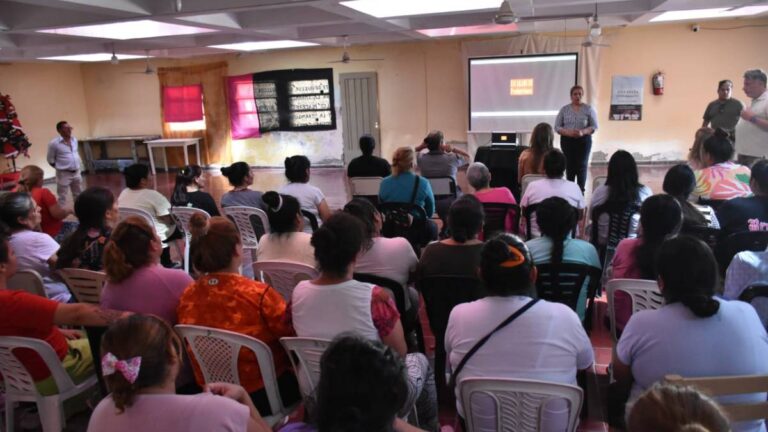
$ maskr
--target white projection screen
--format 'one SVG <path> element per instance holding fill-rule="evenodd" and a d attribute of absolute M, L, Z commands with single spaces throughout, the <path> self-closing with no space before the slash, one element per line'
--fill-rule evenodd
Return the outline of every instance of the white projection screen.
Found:
<path fill-rule="evenodd" d="M 530 132 L 537 123 L 544 122 L 553 124 L 560 108 L 570 102 L 569 90 L 577 81 L 577 71 L 578 57 L 576 53 L 495 57 L 469 58 L 469 123 L 471 132 Z"/>

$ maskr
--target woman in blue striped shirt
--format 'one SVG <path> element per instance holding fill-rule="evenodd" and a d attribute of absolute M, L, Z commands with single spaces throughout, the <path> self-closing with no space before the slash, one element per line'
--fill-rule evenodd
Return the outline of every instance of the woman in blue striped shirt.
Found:
<path fill-rule="evenodd" d="M 597 118 L 596 111 L 590 106 L 581 102 L 584 92 L 582 86 L 576 85 L 570 89 L 571 103 L 560 109 L 555 122 L 555 131 L 561 135 L 561 148 L 567 159 L 566 176 L 569 181 L 576 179 L 580 188 L 584 193 L 587 174 L 588 161 L 592 143 L 592 135 L 597 129 Z"/>

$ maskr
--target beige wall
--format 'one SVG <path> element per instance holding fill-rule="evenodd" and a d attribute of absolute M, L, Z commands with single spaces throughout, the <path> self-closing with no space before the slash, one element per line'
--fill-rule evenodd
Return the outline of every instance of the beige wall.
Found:
<path fill-rule="evenodd" d="M 48 178 L 54 176 L 54 170 L 46 163 L 47 144 L 56 135 L 55 124 L 61 120 L 67 120 L 74 128 L 75 136 L 87 136 L 90 132 L 89 116 L 86 107 L 81 67 L 77 64 L 61 64 L 23 63 L 0 66 L 0 92 L 11 96 L 23 129 L 32 144 L 29 150 L 30 159 L 19 157 L 16 164 L 19 168 L 29 164 L 37 165 L 44 169 Z"/>
<path fill-rule="evenodd" d="M 768 27 L 754 27 L 721 31 L 705 30 L 709 27 L 733 27 L 748 24 L 767 24 L 766 20 L 741 20 L 710 23 L 699 33 L 691 33 L 689 24 L 662 25 L 606 30 L 611 48 L 602 48 L 598 105 L 601 127 L 595 139 L 596 161 L 622 147 L 646 159 L 679 159 L 684 156 L 707 102 L 716 97 L 715 87 L 718 80 L 730 77 L 737 84 L 734 96 L 744 101 L 740 77 L 745 69 L 757 67 L 768 69 L 768 57 L 765 53 Z M 337 106 L 339 102 L 338 77 L 340 73 L 374 71 L 378 74 L 382 156 L 389 157 L 398 146 L 418 144 L 428 130 L 438 128 L 444 130 L 447 140 L 467 142 L 467 109 L 461 55 L 461 39 L 350 47 L 352 58 L 385 58 L 379 62 L 327 63 L 340 57 L 342 48 L 314 48 L 245 54 L 239 57 L 232 54 L 184 60 L 153 60 L 156 67 L 228 60 L 230 75 L 278 69 L 334 67 Z M 111 65 L 107 63 L 77 65 L 47 64 L 24 64 L 0 67 L 0 90 L 12 94 L 25 128 L 35 144 L 32 151 L 35 163 L 42 164 L 45 144 L 52 135 L 51 125 L 61 117 L 73 122 L 78 136 L 94 135 L 149 134 L 161 132 L 159 90 L 157 76 L 126 73 L 144 70 L 143 60 Z M 262 138 L 232 142 L 233 158 L 264 166 L 282 166 L 284 156 L 300 153 L 308 154 L 315 163 L 339 163 L 342 157 L 341 128 L 335 131 L 318 133 L 271 133 Z M 642 122 L 608 121 L 612 75 L 641 75 L 647 78 Z M 651 96 L 650 77 L 659 68 L 667 74 L 665 96 Z"/>

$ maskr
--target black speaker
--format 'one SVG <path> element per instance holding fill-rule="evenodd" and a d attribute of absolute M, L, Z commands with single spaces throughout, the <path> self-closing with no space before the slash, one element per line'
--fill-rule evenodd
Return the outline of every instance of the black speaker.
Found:
<path fill-rule="evenodd" d="M 513 145 L 511 146 L 483 146 L 478 148 L 474 160 L 476 162 L 481 162 L 488 167 L 492 175 L 491 184 L 492 187 L 507 187 L 513 194 L 519 203 L 520 197 L 520 187 L 517 180 L 518 166 L 518 161 L 520 154 L 526 147 Z"/>

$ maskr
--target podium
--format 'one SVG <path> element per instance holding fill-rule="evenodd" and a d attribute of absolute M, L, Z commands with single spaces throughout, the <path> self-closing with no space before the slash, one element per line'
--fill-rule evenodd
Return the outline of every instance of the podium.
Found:
<path fill-rule="evenodd" d="M 488 167 L 492 175 L 491 184 L 492 187 L 507 187 L 513 194 L 519 203 L 520 197 L 520 186 L 517 180 L 518 168 L 518 162 L 520 154 L 526 147 L 520 146 L 508 146 L 486 146 L 478 147 L 475 156 L 474 161 L 483 163 Z"/>

